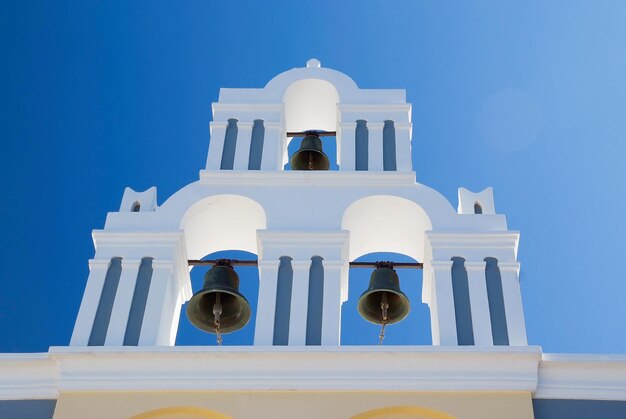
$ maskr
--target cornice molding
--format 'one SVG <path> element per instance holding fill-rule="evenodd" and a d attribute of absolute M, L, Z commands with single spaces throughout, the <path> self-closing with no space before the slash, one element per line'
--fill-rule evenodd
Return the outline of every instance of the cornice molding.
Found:
<path fill-rule="evenodd" d="M 212 102 L 212 109 L 214 113 L 220 111 L 260 111 L 258 110 L 268 111 L 283 112 L 285 104 L 281 103 L 234 103 Z"/>
<path fill-rule="evenodd" d="M 626 355 L 600 355 L 544 354 L 539 366 L 539 385 L 534 397 L 542 399 L 578 399 L 601 400 L 617 400 L 626 401 Z"/>
<path fill-rule="evenodd" d="M 410 187 L 415 185 L 415 172 L 353 171 L 256 171 L 244 170 L 240 171 L 228 170 L 201 170 L 200 175 L 200 183 L 206 185 L 271 186 L 271 187 L 292 185 L 299 186 L 311 185 L 332 187 L 351 186 L 373 187 L 377 186 L 398 187 Z"/>
<path fill-rule="evenodd" d="M 55 399 L 58 394 L 58 381 L 59 373 L 57 361 L 50 358 L 49 354 L 43 353 L 31 353 L 27 354 L 0 354 L 0 400 L 46 399 Z"/>
<path fill-rule="evenodd" d="M 426 232 L 426 236 L 432 247 L 465 247 L 469 246 L 476 247 L 485 247 L 502 246 L 506 247 L 513 246 L 517 247 L 520 235 L 519 231 L 507 230 L 509 231 L 479 232 L 438 232 L 430 231 Z"/>
<path fill-rule="evenodd" d="M 468 349 L 406 346 L 393 348 L 365 347 L 310 348 L 302 347 L 260 348 L 252 347 L 217 347 L 155 348 L 70 348 L 51 348 L 51 358 L 57 361 L 62 372 L 59 381 L 59 391 L 139 391 L 172 390 L 186 391 L 199 390 L 322 390 L 449 391 L 535 391 L 537 382 L 537 365 L 541 356 L 539 347 L 509 348 L 505 350 L 494 348 Z"/>
<path fill-rule="evenodd" d="M 626 355 L 574 355 L 542 354 L 538 346 L 518 347 L 357 346 L 335 347 L 247 347 L 51 347 L 49 353 L 0 355 L 0 400 L 55 399 L 63 391 L 156 391 L 161 390 L 182 391 L 215 390 L 244 391 L 248 390 L 351 391 L 529 391 L 534 398 L 545 399 L 612 400 L 626 401 Z"/>
<path fill-rule="evenodd" d="M 381 111 L 379 112 L 390 111 L 403 112 L 410 113 L 413 106 L 409 103 L 369 103 L 371 104 L 363 103 L 340 103 L 336 106 L 338 106 L 339 111 L 344 112 L 372 112 Z"/>
<path fill-rule="evenodd" d="M 92 230 L 92 236 L 96 252 L 96 257 L 101 258 L 103 253 L 107 259 L 111 251 L 101 252 L 102 249 L 113 249 L 126 259 L 129 249 L 141 249 L 141 256 L 153 257 L 155 262 L 165 261 L 172 264 L 178 280 L 178 284 L 183 294 L 183 298 L 188 299 L 192 296 L 184 235 L 183 230 L 167 231 L 123 231 L 105 230 Z M 133 254 L 129 259 L 137 259 L 138 254 Z"/>

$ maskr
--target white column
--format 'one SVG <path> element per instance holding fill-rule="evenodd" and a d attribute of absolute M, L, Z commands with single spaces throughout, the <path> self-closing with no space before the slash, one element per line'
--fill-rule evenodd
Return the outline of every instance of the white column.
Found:
<path fill-rule="evenodd" d="M 341 322 L 342 289 L 343 277 L 347 275 L 348 267 L 348 263 L 341 261 L 334 262 L 332 261 L 322 261 L 324 272 L 323 297 L 322 332 L 321 345 L 328 346 L 340 346 Z"/>
<path fill-rule="evenodd" d="M 340 123 L 338 127 L 337 138 L 338 157 L 340 169 L 342 171 L 355 171 L 355 158 L 356 150 L 355 146 L 356 140 L 356 123 L 352 122 L 353 123 Z"/>
<path fill-rule="evenodd" d="M 452 260 L 446 261 L 431 261 L 432 279 L 431 292 L 433 293 L 431 300 L 431 320 L 433 340 L 433 345 L 458 345 L 455 314 L 451 268 L 452 270 Z"/>
<path fill-rule="evenodd" d="M 175 346 L 176 333 L 178 329 L 178 323 L 182 306 L 180 302 L 180 297 L 181 291 L 173 277 L 168 284 L 166 295 L 166 299 L 164 303 L 161 318 L 161 324 L 157 340 L 157 344 L 163 346 Z"/>
<path fill-rule="evenodd" d="M 289 334 L 288 345 L 293 346 L 306 345 L 306 334 L 308 311 L 309 278 L 311 263 L 310 259 L 305 261 L 292 261 L 293 276 L 289 324 Z"/>
<path fill-rule="evenodd" d="M 175 342 L 179 324 L 181 310 L 184 303 L 183 298 L 183 294 L 182 289 L 179 288 L 178 294 L 174 293 L 170 294 L 171 298 L 171 303 L 173 306 L 170 325 L 169 330 L 164 330 L 169 334 L 164 338 L 167 343 L 165 345 L 171 346 L 175 346 Z M 172 286 L 174 286 L 176 282 L 172 282 Z"/>
<path fill-rule="evenodd" d="M 152 265 L 153 270 L 139 339 L 138 346 L 147 346 L 168 345 L 167 339 L 169 338 L 171 322 L 166 321 L 172 318 L 173 312 L 172 313 L 171 295 L 174 291 L 172 261 L 161 261 L 153 260 Z"/>
<path fill-rule="evenodd" d="M 136 260 L 122 259 L 121 264 L 122 270 L 114 302 L 108 329 L 105 341 L 105 346 L 122 346 L 126 331 L 128 320 L 135 289 L 139 268 L 142 260 Z"/>
<path fill-rule="evenodd" d="M 100 260 L 102 259 L 88 261 L 90 271 L 85 290 L 69 346 L 87 346 L 94 323 L 96 312 L 98 308 L 106 276 L 111 261 L 108 259 Z"/>
<path fill-rule="evenodd" d="M 516 262 L 510 263 L 504 263 L 498 262 L 498 267 L 500 271 L 508 335 L 509 343 L 510 346 L 527 346 L 527 340 L 521 295 L 521 291 L 519 283 L 519 272 L 520 264 Z"/>
<path fill-rule="evenodd" d="M 264 345 L 269 346 L 273 345 L 274 333 L 274 327 L 276 308 L 277 289 L 278 281 L 278 271 L 281 260 L 271 260 L 269 261 L 259 261 L 258 267 L 259 269 L 259 288 L 254 341 L 254 345 Z"/>
<path fill-rule="evenodd" d="M 464 265 L 468 276 L 468 283 L 474 342 L 475 346 L 492 346 L 493 342 L 488 298 L 486 282 L 486 261 L 466 261 Z"/>
<path fill-rule="evenodd" d="M 264 136 L 262 156 L 261 166 L 261 170 L 271 170 L 273 171 L 282 169 L 282 162 L 284 138 L 283 135 L 283 125 L 279 122 L 264 122 Z"/>
<path fill-rule="evenodd" d="M 214 121 L 210 123 L 210 135 L 209 150 L 207 160 L 206 170 L 220 170 L 225 138 L 228 122 L 218 122 Z"/>
<path fill-rule="evenodd" d="M 412 123 L 394 123 L 395 135 L 396 145 L 395 143 L 396 157 L 396 166 L 398 172 L 407 171 L 412 171 L 411 150 L 411 141 Z"/>
<path fill-rule="evenodd" d="M 371 122 L 367 121 L 368 135 L 368 171 L 383 171 L 383 133 L 384 123 L 380 122 Z"/>
<path fill-rule="evenodd" d="M 233 170 L 247 170 L 249 163 L 249 157 L 252 133 L 254 122 L 240 121 L 237 124 L 238 131 L 237 135 Z"/>

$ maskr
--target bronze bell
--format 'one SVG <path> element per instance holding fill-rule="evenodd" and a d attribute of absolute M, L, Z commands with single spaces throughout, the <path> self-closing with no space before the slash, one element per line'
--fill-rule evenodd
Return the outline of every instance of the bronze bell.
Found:
<path fill-rule="evenodd" d="M 307 131 L 305 136 L 302 141 L 299 150 L 293 154 L 290 160 L 292 170 L 329 170 L 330 164 L 329 159 L 323 151 L 321 139 L 315 131 Z"/>
<path fill-rule="evenodd" d="M 220 260 L 205 274 L 203 288 L 190 299 L 186 309 L 187 315 L 192 324 L 203 331 L 216 334 L 233 332 L 242 328 L 248 323 L 251 313 L 250 305 L 246 299 L 239 291 L 239 278 L 227 259 Z"/>
<path fill-rule="evenodd" d="M 371 276 L 368 289 L 361 295 L 358 304 L 358 310 L 361 316 L 366 320 L 372 323 L 379 324 L 391 324 L 396 323 L 402 320 L 409 314 L 410 308 L 410 303 L 408 298 L 400 289 L 399 282 L 399 278 L 391 262 L 377 262 L 376 267 Z"/>

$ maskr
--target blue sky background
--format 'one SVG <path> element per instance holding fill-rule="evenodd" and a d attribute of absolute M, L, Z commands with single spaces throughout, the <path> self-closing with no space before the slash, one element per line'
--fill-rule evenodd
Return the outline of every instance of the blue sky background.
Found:
<path fill-rule="evenodd" d="M 413 107 L 413 159 L 418 181 L 437 189 L 456 206 L 459 185 L 476 191 L 493 185 L 497 212 L 506 214 L 510 229 L 520 230 L 521 283 L 529 341 L 549 352 L 626 353 L 626 276 L 624 271 L 626 224 L 626 3 L 617 1 L 481 2 L 371 1 L 179 1 L 23 1 L 3 5 L 0 15 L 0 168 L 0 352 L 33 352 L 68 343 L 88 273 L 87 261 L 93 254 L 90 230 L 103 227 L 107 211 L 117 211 L 125 185 L 141 191 L 156 184 L 160 203 L 197 177 L 206 160 L 211 102 L 216 101 L 220 87 L 262 87 L 279 72 L 302 65 L 311 57 L 352 77 L 361 88 L 404 88 Z M 351 314 L 344 319 L 345 338 L 352 343 L 362 343 L 363 335 L 376 342 L 377 330 L 368 329 Z M 389 329 L 389 343 L 411 329 Z M 351 294 L 352 303 L 364 287 L 355 281 Z M 408 289 L 420 283 L 403 279 L 403 287 Z M 194 287 L 199 288 L 202 274 L 194 274 Z"/>

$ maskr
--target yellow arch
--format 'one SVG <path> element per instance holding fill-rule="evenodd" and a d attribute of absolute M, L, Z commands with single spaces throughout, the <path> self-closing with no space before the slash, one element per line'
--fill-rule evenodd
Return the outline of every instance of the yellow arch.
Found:
<path fill-rule="evenodd" d="M 132 416 L 131 419 L 233 419 L 232 417 L 213 411 L 196 407 L 182 406 L 180 407 L 170 407 L 158 409 Z"/>
<path fill-rule="evenodd" d="M 456 417 L 450 415 L 439 411 L 427 408 L 410 406 L 393 406 L 395 407 L 390 407 L 372 410 L 354 416 L 350 419 L 456 419 Z"/>

